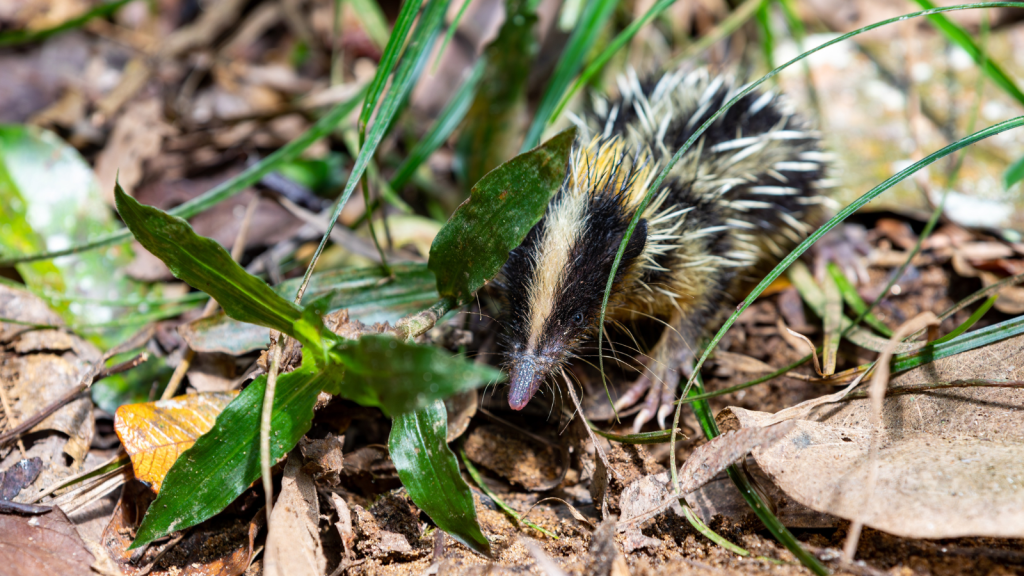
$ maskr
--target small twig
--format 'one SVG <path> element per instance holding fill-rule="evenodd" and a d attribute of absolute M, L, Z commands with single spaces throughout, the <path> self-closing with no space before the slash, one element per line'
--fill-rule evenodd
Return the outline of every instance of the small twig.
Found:
<path fill-rule="evenodd" d="M 28 515 L 33 516 L 48 513 L 53 508 L 50 506 L 42 506 L 31 504 L 27 504 L 4 500 L 0 500 L 0 514 L 9 514 Z"/>
<path fill-rule="evenodd" d="M 595 452 L 601 460 L 608 471 L 612 474 L 619 475 L 616 471 L 610 464 L 594 432 L 584 422 L 584 426 L 595 448 Z M 573 402 L 578 413 L 583 419 L 583 411 L 571 382 L 563 370 L 561 370 L 562 376 L 566 383 L 569 395 Z"/>
<path fill-rule="evenodd" d="M 268 531 L 270 526 L 273 501 L 273 486 L 271 474 L 270 434 L 272 426 L 272 409 L 281 358 L 281 349 L 285 343 L 280 341 L 282 335 L 276 334 L 271 343 L 269 354 L 270 358 L 263 404 L 261 412 L 260 435 L 260 453 L 262 482 L 265 493 L 265 502 Z"/>

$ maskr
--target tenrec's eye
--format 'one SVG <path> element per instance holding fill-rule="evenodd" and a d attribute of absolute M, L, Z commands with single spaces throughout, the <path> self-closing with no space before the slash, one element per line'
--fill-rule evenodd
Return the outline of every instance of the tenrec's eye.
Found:
<path fill-rule="evenodd" d="M 578 325 L 579 325 L 583 324 L 584 320 L 584 316 L 582 312 L 578 312 L 574 315 L 573 320 L 573 322 Z"/>

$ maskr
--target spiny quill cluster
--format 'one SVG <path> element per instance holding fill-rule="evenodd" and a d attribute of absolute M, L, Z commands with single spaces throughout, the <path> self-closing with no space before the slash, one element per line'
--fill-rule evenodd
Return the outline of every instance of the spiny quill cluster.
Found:
<path fill-rule="evenodd" d="M 655 381 L 661 382 L 683 364 L 696 339 L 717 320 L 729 300 L 753 280 L 758 266 L 778 259 L 815 228 L 829 200 L 819 193 L 832 185 L 824 179 L 829 157 L 821 151 L 818 133 L 807 130 L 802 120 L 784 108 L 775 94 L 751 92 L 714 123 L 673 168 L 642 215 L 616 273 L 606 318 L 615 323 L 644 316 L 666 320 L 669 327 L 651 355 Z M 674 153 L 718 109 L 743 89 L 728 78 L 701 71 L 668 73 L 655 84 L 642 85 L 633 72 L 620 80 L 617 100 L 594 99 L 592 111 L 583 118 L 571 117 L 581 130 L 563 184 L 549 204 L 545 216 L 510 255 L 502 274 L 506 299 L 506 365 L 510 378 L 509 406 L 523 409 L 543 382 L 597 333 L 603 294 L 614 258 L 630 221 L 655 178 Z"/>

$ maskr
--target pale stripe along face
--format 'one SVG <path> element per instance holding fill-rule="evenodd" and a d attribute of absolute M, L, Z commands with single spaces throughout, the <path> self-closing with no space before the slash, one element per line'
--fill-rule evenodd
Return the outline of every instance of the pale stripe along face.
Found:
<path fill-rule="evenodd" d="M 565 181 L 550 205 L 544 218 L 511 255 L 505 271 L 509 304 L 508 367 L 511 383 L 510 404 L 513 409 L 524 408 L 548 375 L 567 360 L 576 348 L 594 332 L 604 290 L 614 257 L 638 201 L 649 183 L 652 171 L 645 154 L 636 163 L 620 138 L 596 138 L 587 146 L 574 149 Z M 617 276 L 619 280 L 632 269 L 646 243 L 646 223 L 635 229 Z"/>

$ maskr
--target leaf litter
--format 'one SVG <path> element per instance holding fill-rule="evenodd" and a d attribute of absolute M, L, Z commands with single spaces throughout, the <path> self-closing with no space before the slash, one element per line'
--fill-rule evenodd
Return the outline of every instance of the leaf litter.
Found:
<path fill-rule="evenodd" d="M 663 444 L 627 445 L 590 435 L 554 392 L 554 406 L 499 422 L 502 388 L 463 392 L 464 406 L 447 405 L 448 437 L 433 430 L 437 449 L 450 441 L 481 467 L 490 492 L 560 538 L 529 540 L 476 488 L 466 493 L 495 559 L 488 561 L 441 534 L 401 482 L 387 449 L 390 423 L 379 410 L 323 394 L 307 398 L 314 419 L 273 473 L 283 484 L 268 538 L 259 487 L 239 482 L 239 494 L 221 514 L 140 550 L 128 550 L 161 475 L 149 476 L 139 456 L 182 451 L 150 437 L 139 444 L 114 440 L 134 411 L 133 434 L 169 425 L 152 402 L 98 411 L 87 396 L 70 402 L 16 443 L 0 445 L 0 487 L 12 503 L 28 504 L 44 489 L 118 459 L 120 443 L 139 463 L 106 472 L 43 496 L 39 504 L 58 507 L 42 516 L 0 515 L 12 527 L 52 522 L 65 556 L 45 559 L 50 573 L 75 573 L 106 558 L 124 573 L 258 574 L 285 555 L 318 573 L 465 573 L 483 570 L 615 574 L 669 572 L 805 573 L 765 533 L 721 469 L 738 461 L 788 526 L 822 559 L 832 558 L 847 536 L 847 518 L 866 522 L 858 556 L 863 570 L 995 572 L 1019 568 L 1018 426 L 1021 344 L 1019 335 L 891 376 L 881 415 L 875 488 L 866 491 L 871 413 L 863 385 L 843 398 L 806 368 L 710 402 L 737 430 L 705 444 L 694 416 L 685 410 L 679 452 L 687 503 L 715 532 L 752 553 L 742 558 L 716 545 L 687 523 L 678 502 L 626 531 L 613 529 L 667 501 L 669 448 Z M 396 10 L 370 17 L 346 2 L 335 26 L 332 1 L 312 0 L 306 3 L 226 2 L 207 10 L 139 10 L 132 4 L 77 31 L 0 55 L 24 81 L 0 88 L 1 117 L 52 129 L 74 147 L 105 184 L 120 170 L 121 182 L 143 203 L 170 209 L 237 175 L 248 163 L 274 152 L 311 125 L 319 103 L 343 102 L 373 77 Z M 464 192 L 519 145 L 506 136 L 525 129 L 524 103 L 536 103 L 539 81 L 513 47 L 546 53 L 565 31 L 529 35 L 534 18 L 573 20 L 544 3 L 535 16 L 529 2 L 508 3 L 516 17 L 503 26 L 500 2 L 471 2 L 437 68 L 412 92 L 408 108 L 374 155 L 370 201 L 381 216 L 374 226 L 387 255 L 422 261 L 436 229 L 466 197 Z M 9 322 L 0 323 L 5 392 L 4 431 L 77 384 L 84 369 L 123 332 L 68 329 L 64 323 L 149 316 L 161 322 L 146 348 L 169 368 L 177 365 L 184 345 L 223 353 L 191 370 L 180 416 L 210 423 L 219 413 L 192 411 L 209 392 L 251 387 L 269 331 L 221 317 L 207 319 L 155 302 L 184 295 L 162 263 L 137 246 L 110 252 L 120 265 L 137 257 L 128 277 L 158 283 L 156 292 L 81 293 L 72 303 L 52 298 L 56 284 L 34 283 L 38 297 L 0 285 L 0 318 L 56 327 L 42 329 Z M 479 251 L 471 233 L 451 261 L 369 268 L 350 276 L 349 268 L 381 261 L 362 216 L 367 204 L 357 195 L 339 221 L 352 230 L 324 255 L 308 295 L 326 295 L 348 337 L 387 331 L 495 365 L 492 293 L 486 276 L 452 277 L 462 260 L 502 259 L 501 250 Z M 948 126 L 934 120 L 934 94 L 946 94 L 944 60 L 917 55 L 935 74 L 852 52 L 813 66 L 816 87 L 826 103 L 858 92 L 859 106 L 825 105 L 821 111 L 843 157 L 865 166 L 842 176 L 853 191 L 908 153 L 891 145 L 913 136 L 922 150 Z M 340 137 L 319 139 L 302 158 L 279 168 L 290 188 L 269 177 L 191 220 L 197 232 L 229 246 L 251 199 L 261 196 L 242 265 L 268 279 L 287 300 L 321 230 L 288 207 L 298 205 L 318 220 L 341 184 L 322 175 L 351 166 Z M 835 288 L 809 275 L 828 310 L 790 287 L 758 301 L 731 332 L 704 374 L 710 391 L 744 383 L 802 358 L 808 347 L 778 327 L 783 322 L 817 345 L 826 340 L 825 370 L 847 385 L 843 371 L 869 363 L 886 342 L 866 326 L 839 339 Z M 961 205 L 934 232 L 874 315 L 891 330 L 924 310 L 939 314 L 971 292 L 1024 273 L 1016 207 L 995 226 L 966 224 L 970 210 Z M 862 218 L 864 243 L 846 238 L 861 299 L 871 302 L 914 246 L 929 196 L 907 186 L 879 202 L 892 211 Z M 465 123 L 396 193 L 420 214 L 415 221 L 381 201 L 377 188 L 430 126 L 450 89 L 484 47 L 493 62 Z M 667 39 L 710 30 L 728 9 L 709 1 L 696 8 L 677 2 L 650 31 Z M 596 425 L 629 439 L 629 431 L 615 425 L 595 372 L 577 365 L 571 379 L 582 386 L 581 409 Z M 895 90 L 874 66 L 917 81 L 929 127 L 906 133 L 905 108 L 885 103 Z M 436 272 L 446 295 L 472 303 L 426 334 L 388 325 L 437 303 Z M 974 188 L 1016 144 L 1009 140 L 966 159 L 961 185 Z M 992 325 L 1024 310 L 1024 287 L 1000 285 L 993 310 L 972 330 Z M 125 397 L 155 400 L 165 379 L 141 370 L 125 372 Z M 867 1 L 857 16 L 818 0 L 803 5 L 837 31 L 874 10 Z M 999 57 L 1018 32 L 1002 12 L 993 12 L 993 52 Z M 60 22 L 0 11 L 0 31 Z M 664 57 L 669 44 L 640 35 L 633 46 Z M 939 333 L 947 334 L 969 317 L 973 305 L 945 319 Z M 947 52 L 921 30 L 905 41 Z M 636 375 L 617 365 L 608 370 L 615 387 Z M 104 536 L 86 537 L 86 514 L 103 524 Z M 441 306 L 418 318 L 432 325 L 449 311 Z M 508 239 L 485 228 L 490 243 L 507 250 Z M 24 280 L 51 272 L 19 265 Z M 775 412 L 798 416 L 763 429 Z M 91 304 L 119 299 L 143 306 Z M 998 118 L 996 97 L 983 113 Z M 864 53 L 894 38 L 883 34 Z M 955 387 L 920 390 L 940 382 Z"/>

